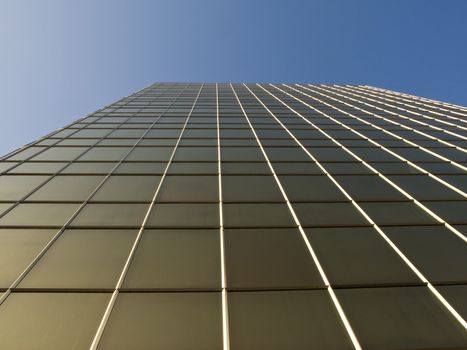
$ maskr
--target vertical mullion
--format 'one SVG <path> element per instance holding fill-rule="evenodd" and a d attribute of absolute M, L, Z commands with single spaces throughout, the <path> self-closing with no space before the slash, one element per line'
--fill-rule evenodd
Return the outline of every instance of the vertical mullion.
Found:
<path fill-rule="evenodd" d="M 222 298 L 222 318 L 223 340 L 223 350 L 229 350 L 230 348 L 228 313 L 227 284 L 225 262 L 225 245 L 224 236 L 223 213 L 222 179 L 221 164 L 221 155 L 220 132 L 219 98 L 218 85 L 216 82 L 216 114 L 217 136 L 218 173 L 219 201 L 219 207 L 220 227 L 219 231 L 220 235 L 221 268 Z"/>
<path fill-rule="evenodd" d="M 304 241 L 325 285 L 327 290 L 344 326 L 355 349 L 361 350 L 361 346 L 348 320 L 332 287 L 310 242 L 307 237 L 301 224 L 275 171 L 252 124 L 233 86 L 230 83 L 230 85 L 254 136 L 262 153 L 265 158 L 268 165 L 292 216 L 299 230 Z M 243 85 L 257 98 L 245 84 Z M 271 115 L 273 114 L 266 108 Z"/>

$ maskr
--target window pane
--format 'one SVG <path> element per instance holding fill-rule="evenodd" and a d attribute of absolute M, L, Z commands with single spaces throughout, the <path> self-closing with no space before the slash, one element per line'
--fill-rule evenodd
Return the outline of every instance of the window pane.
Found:
<path fill-rule="evenodd" d="M 374 174 L 366 166 L 361 163 L 355 162 L 329 162 L 327 163 L 321 163 L 328 172 L 333 175 L 347 175 L 352 174 L 359 175 Z"/>
<path fill-rule="evenodd" d="M 85 151 L 89 148 L 85 147 L 52 147 L 32 158 L 34 160 L 43 160 L 47 161 L 49 160 L 66 161 L 70 161 L 75 159 Z"/>
<path fill-rule="evenodd" d="M 434 156 L 422 150 L 415 147 L 401 147 L 397 148 L 391 148 L 391 150 L 410 161 L 424 161 L 428 162 L 439 161 L 439 158 L 434 157 Z"/>
<path fill-rule="evenodd" d="M 91 162 L 87 163 L 83 162 L 76 162 L 71 164 L 62 171 L 61 174 L 107 174 L 114 168 L 117 163 L 116 162 L 108 163 Z"/>
<path fill-rule="evenodd" d="M 467 191 L 467 175 L 445 175 L 440 177 L 442 178 L 442 179 L 451 184 L 457 188 L 463 191 Z"/>
<path fill-rule="evenodd" d="M 218 183 L 218 176 L 176 176 L 172 175 L 167 177 L 166 175 L 156 199 L 159 202 L 219 202 Z"/>
<path fill-rule="evenodd" d="M 370 285 L 403 284 L 420 284 L 421 280 L 416 276 L 406 264 L 373 228 L 368 227 L 348 228 L 319 228 L 307 229 L 306 233 L 328 278 L 333 286 Z"/>
<path fill-rule="evenodd" d="M 304 150 L 298 147 L 266 147 L 265 150 L 269 159 L 271 162 L 290 161 L 298 161 L 302 162 L 306 161 L 310 161 L 311 159 Z"/>
<path fill-rule="evenodd" d="M 320 162 L 355 162 L 357 158 L 355 158 L 341 148 L 340 147 L 312 148 L 308 147 L 309 152 Z"/>
<path fill-rule="evenodd" d="M 67 163 L 37 162 L 26 162 L 11 170 L 9 173 L 22 174 L 38 174 L 36 173 L 45 174 L 53 174 L 63 168 L 64 168 Z M 10 168 L 13 165 L 9 165 Z M 0 167 L 2 165 L 0 162 Z M 1 167 L 0 170 L 1 172 Z"/>
<path fill-rule="evenodd" d="M 229 292 L 228 297 L 229 309 L 230 341 L 232 350 L 254 349 L 263 350 L 306 349 L 353 349 L 350 341 L 327 292 L 323 290 L 315 290 L 313 291 L 275 291 L 253 292 Z"/>
<path fill-rule="evenodd" d="M 239 204 L 223 204 L 224 227 L 294 227 L 296 225 L 286 204 L 264 203 L 257 203 L 253 204 L 245 203 Z"/>
<path fill-rule="evenodd" d="M 222 167 L 221 172 L 224 175 L 242 174 L 246 175 L 253 174 L 257 174 L 268 175 L 272 173 L 268 166 L 266 162 L 258 163 L 245 163 L 222 163 Z"/>
<path fill-rule="evenodd" d="M 19 163 L 14 162 L 10 162 L 0 161 L 0 172 L 4 172 L 11 168 L 17 164 Z M 14 172 L 16 168 L 15 168 L 10 171 Z M 31 164 L 29 163 L 23 163 L 26 164 Z"/>
<path fill-rule="evenodd" d="M 309 162 L 293 163 L 289 163 L 275 162 L 272 164 L 275 172 L 278 174 L 296 175 L 303 174 L 307 174 L 320 175 L 324 174 L 322 170 L 315 163 L 310 160 Z"/>
<path fill-rule="evenodd" d="M 48 242 L 57 231 L 53 229 L 48 230 L 44 229 L 29 230 L 25 229 L 0 229 L 0 288 L 8 288 L 11 284 L 24 270 L 33 260 L 35 257 Z"/>
<path fill-rule="evenodd" d="M 171 289 L 219 289 L 221 285 L 221 278 L 219 230 L 145 230 L 142 237 L 123 284 L 123 288 L 140 289 L 150 288 Z"/>
<path fill-rule="evenodd" d="M 217 161 L 218 157 L 217 156 L 217 147 L 178 147 L 175 153 L 173 160 L 176 161 L 187 161 L 191 162 L 196 161 Z"/>
<path fill-rule="evenodd" d="M 154 195 L 161 178 L 160 176 L 143 176 L 139 175 L 133 176 L 119 176 L 110 176 L 103 185 L 92 198 L 92 201 L 151 201 Z"/>
<path fill-rule="evenodd" d="M 262 153 L 259 147 L 221 147 L 221 160 L 225 162 L 226 161 L 237 161 L 246 162 L 251 161 L 264 162 L 265 158 Z"/>
<path fill-rule="evenodd" d="M 410 225 L 437 224 L 437 221 L 415 204 L 411 202 L 385 202 L 379 203 L 373 202 L 375 203 L 360 203 L 361 208 L 370 216 L 370 218 L 379 225 Z"/>
<path fill-rule="evenodd" d="M 380 148 L 375 147 L 367 148 L 354 147 L 350 150 L 365 161 L 370 162 L 400 162 L 400 160 L 388 152 Z M 387 139 L 387 135 L 383 137 Z"/>
<path fill-rule="evenodd" d="M 226 229 L 225 234 L 225 253 L 227 276 L 228 289 L 262 289 L 324 287 L 323 282 L 303 239 L 297 229 Z"/>
<path fill-rule="evenodd" d="M 0 225 L 9 226 L 56 226 L 61 227 L 67 222 L 78 208 L 81 204 L 68 204 L 62 203 L 58 204 L 30 203 L 24 203 L 17 206 L 0 219 Z"/>
<path fill-rule="evenodd" d="M 45 147 L 28 147 L 6 158 L 6 159 L 10 161 L 17 160 L 24 160 L 29 158 L 33 156 L 46 149 Z"/>
<path fill-rule="evenodd" d="M 445 286 L 436 286 L 436 288 L 458 313 L 465 319 L 467 318 L 467 298 L 465 297 L 467 294 L 467 285 L 449 285 Z"/>
<path fill-rule="evenodd" d="M 340 300 L 350 322 L 363 348 L 368 349 L 419 349 L 450 348 L 465 347 L 467 340 L 465 331 L 455 318 L 439 303 L 426 287 L 395 287 L 391 288 L 345 289 L 335 291 Z"/>
<path fill-rule="evenodd" d="M 165 162 L 159 163 L 138 163 L 134 162 L 128 163 L 123 162 L 115 171 L 115 174 L 133 174 L 137 173 L 142 174 L 160 174 L 162 175 L 165 170 L 167 164 Z"/>
<path fill-rule="evenodd" d="M 2 339 L 2 347 L 6 349 L 47 349 L 54 350 L 69 349 L 71 344 L 75 349 L 85 349 L 89 348 L 106 307 L 111 294 L 97 293 L 12 293 L 1 306 L 0 319 L 0 339 Z"/>
<path fill-rule="evenodd" d="M 209 163 L 208 162 L 202 163 L 201 162 L 197 163 L 176 163 L 172 162 L 169 167 L 167 173 L 171 175 L 176 174 L 189 174 L 187 175 L 196 174 L 210 174 L 217 175 L 218 171 L 218 164 L 213 162 Z"/>
<path fill-rule="evenodd" d="M 426 206 L 436 214 L 446 221 L 451 224 L 467 224 L 467 219 L 466 215 L 467 211 L 467 201 L 437 201 L 435 202 L 423 202 Z"/>
<path fill-rule="evenodd" d="M 401 226 L 399 227 L 388 227 L 383 230 L 398 247 L 421 271 L 432 283 L 467 283 L 467 248 L 464 242 L 450 231 L 443 226 Z"/>
<path fill-rule="evenodd" d="M 66 230 L 49 249 L 41 259 L 20 283 L 19 288 L 114 288 L 128 256 L 136 236 L 137 231 L 119 230 Z"/>
<path fill-rule="evenodd" d="M 365 175 L 354 176 L 348 175 L 350 176 L 333 176 L 336 180 L 349 194 L 354 200 L 359 201 L 401 201 L 407 198 L 377 175 L 373 175 L 363 176 Z"/>
<path fill-rule="evenodd" d="M 331 227 L 336 226 L 369 226 L 369 224 L 365 218 L 359 213 L 351 203 L 295 203 L 293 206 L 295 211 L 302 226 L 318 227 L 323 226 L 327 226 Z"/>
<path fill-rule="evenodd" d="M 223 202 L 283 202 L 284 199 L 273 176 L 228 176 L 224 175 L 222 178 L 222 182 Z"/>
<path fill-rule="evenodd" d="M 370 165 L 372 166 L 377 170 L 382 173 L 386 175 L 391 174 L 421 174 L 421 172 L 409 164 L 400 162 L 401 163 L 383 163 L 375 162 Z M 426 168 L 423 164 L 423 168 L 425 168 L 426 170 Z"/>
<path fill-rule="evenodd" d="M 410 194 L 419 200 L 449 200 L 464 199 L 461 195 L 448 188 L 444 185 L 436 181 L 427 175 L 410 175 L 404 176 L 398 175 L 400 176 L 390 176 L 391 180 Z"/>
<path fill-rule="evenodd" d="M 0 214 L 4 212 L 7 209 L 13 205 L 15 203 L 0 203 Z"/>
<path fill-rule="evenodd" d="M 112 130 L 110 129 L 89 129 L 85 130 L 80 130 L 71 136 L 73 138 L 100 138 L 106 136 Z"/>
<path fill-rule="evenodd" d="M 219 225 L 219 208 L 218 204 L 197 203 L 181 203 L 177 204 L 169 203 L 156 203 L 148 219 L 147 226 L 157 227 L 178 228 L 176 227 L 207 228 L 217 228 Z"/>
<path fill-rule="evenodd" d="M 56 176 L 44 186 L 27 198 L 27 200 L 52 201 L 83 201 L 95 190 L 97 186 L 104 178 L 103 176 Z"/>
<path fill-rule="evenodd" d="M 87 204 L 81 211 L 71 224 L 73 226 L 87 226 L 91 227 L 102 226 L 139 227 L 142 225 L 143 219 L 148 209 L 149 204 Z"/>
<path fill-rule="evenodd" d="M 113 160 L 118 161 L 122 159 L 128 152 L 132 148 L 128 147 L 95 147 L 92 148 L 82 156 L 78 159 L 81 161 L 109 161 Z"/>
<path fill-rule="evenodd" d="M 135 147 L 133 151 L 129 155 L 126 159 L 128 161 L 168 161 L 173 151 L 173 147 Z"/>
<path fill-rule="evenodd" d="M 217 350 L 222 348 L 222 324 L 221 297 L 220 293 L 120 293 L 99 344 L 99 349 L 123 350 L 132 349 L 210 349 Z"/>
<path fill-rule="evenodd" d="M 311 202 L 316 201 L 320 202 L 329 201 L 347 201 L 347 199 L 333 182 L 326 176 L 299 176 L 290 175 L 286 176 L 280 176 L 281 183 L 290 201 L 300 201 Z"/>
<path fill-rule="evenodd" d="M 24 175 L 18 176 L 2 175 L 0 178 L 0 199 L 4 201 L 15 201 L 19 200 L 25 196 L 49 178 L 48 176 L 32 176 Z"/>

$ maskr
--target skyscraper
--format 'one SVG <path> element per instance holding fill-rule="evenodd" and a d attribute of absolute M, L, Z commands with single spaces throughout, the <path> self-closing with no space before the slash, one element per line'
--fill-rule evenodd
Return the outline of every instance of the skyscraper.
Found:
<path fill-rule="evenodd" d="M 467 349 L 467 200 L 467 108 L 367 86 L 274 84 L 202 84 L 162 83 L 149 86 L 1 158 L 0 167 L 0 349 L 268 349 Z"/>

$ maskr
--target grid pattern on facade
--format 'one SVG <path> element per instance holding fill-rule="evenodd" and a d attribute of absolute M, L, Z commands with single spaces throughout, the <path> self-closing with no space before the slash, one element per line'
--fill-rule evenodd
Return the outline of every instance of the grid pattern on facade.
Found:
<path fill-rule="evenodd" d="M 0 347 L 7 349 L 66 349 L 128 349 L 377 349 L 466 348 L 467 290 L 467 108 L 368 86 L 337 85 L 157 83 L 115 102 L 0 159 Z"/>

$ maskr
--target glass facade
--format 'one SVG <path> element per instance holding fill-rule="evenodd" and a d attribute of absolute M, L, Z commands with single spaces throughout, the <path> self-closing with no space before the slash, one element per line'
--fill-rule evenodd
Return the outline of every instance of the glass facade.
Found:
<path fill-rule="evenodd" d="M 225 350 L 330 349 L 467 349 L 466 313 L 467 293 L 467 108 L 372 87 L 343 85 L 155 83 L 0 158 L 0 349 L 221 349 Z"/>

